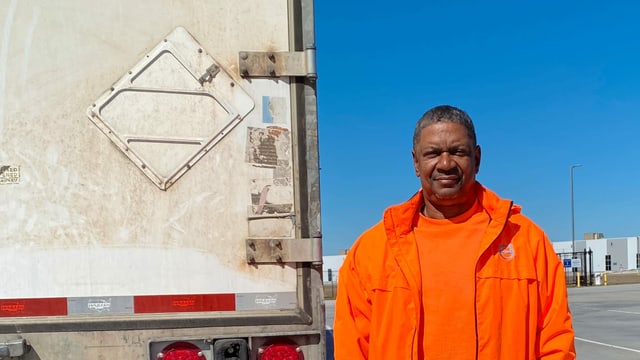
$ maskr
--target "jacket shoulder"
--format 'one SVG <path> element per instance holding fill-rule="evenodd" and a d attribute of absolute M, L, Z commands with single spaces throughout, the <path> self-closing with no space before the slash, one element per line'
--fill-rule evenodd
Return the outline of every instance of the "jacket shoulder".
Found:
<path fill-rule="evenodd" d="M 384 223 L 381 221 L 362 233 L 348 252 L 347 257 L 356 262 L 357 263 L 365 262 L 380 255 L 386 246 L 386 235 Z"/>
<path fill-rule="evenodd" d="M 547 235 L 541 227 L 528 217 L 521 213 L 517 213 L 510 216 L 505 232 L 510 233 L 514 240 L 526 244 L 535 260 L 541 257 L 555 257 L 555 252 L 552 244 Z"/>
<path fill-rule="evenodd" d="M 381 221 L 363 233 L 348 251 L 347 256 L 340 270 L 340 277 L 345 276 L 359 279 L 362 285 L 368 288 L 373 284 L 388 267 L 387 262 L 391 261 L 391 255 L 387 243 L 384 223 Z"/>

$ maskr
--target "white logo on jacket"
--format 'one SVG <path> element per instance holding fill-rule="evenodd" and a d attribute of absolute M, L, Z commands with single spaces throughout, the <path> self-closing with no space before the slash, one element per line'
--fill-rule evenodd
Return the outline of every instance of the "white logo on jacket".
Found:
<path fill-rule="evenodd" d="M 514 248 L 512 244 L 500 244 L 498 248 L 500 256 L 505 260 L 510 261 L 515 257 L 515 252 Z"/>

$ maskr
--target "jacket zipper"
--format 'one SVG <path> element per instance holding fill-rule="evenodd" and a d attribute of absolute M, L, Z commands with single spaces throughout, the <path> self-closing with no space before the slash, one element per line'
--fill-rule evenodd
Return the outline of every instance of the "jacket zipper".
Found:
<path fill-rule="evenodd" d="M 478 360 L 479 354 L 479 340 L 478 325 L 477 302 L 477 278 L 478 266 L 479 258 L 476 262 L 474 272 L 474 313 L 475 335 L 475 360 Z M 481 253 L 480 258 L 482 255 Z"/>
<path fill-rule="evenodd" d="M 418 326 L 422 326 L 420 319 L 421 319 L 420 315 L 422 304 L 422 286 L 420 285 L 421 292 L 418 294 L 418 298 L 419 302 L 416 304 L 414 304 L 414 308 L 417 310 L 416 317 L 412 339 L 412 344 L 411 348 L 410 360 L 418 360 L 416 354 L 420 351 L 417 349 L 415 349 L 416 343 L 416 338 L 418 331 Z M 415 296 L 413 300 L 415 302 Z M 413 357 L 416 356 L 416 359 Z"/>
<path fill-rule="evenodd" d="M 486 248 L 480 255 L 476 261 L 474 272 L 474 312 L 475 334 L 475 360 L 479 360 L 479 338 L 478 325 L 477 302 L 477 284 L 478 264 L 480 259 L 486 250 Z M 498 239 L 504 230 L 509 219 L 512 206 L 514 205 L 512 201 L 509 206 L 507 218 L 506 218 L 500 231 L 492 241 L 491 244 L 497 239 Z"/>

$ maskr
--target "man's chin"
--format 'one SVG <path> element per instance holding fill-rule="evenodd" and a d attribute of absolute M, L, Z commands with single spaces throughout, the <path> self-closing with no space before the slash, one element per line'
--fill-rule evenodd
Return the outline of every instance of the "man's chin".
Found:
<path fill-rule="evenodd" d="M 440 200 L 452 200 L 460 197 L 461 196 L 461 192 L 459 188 L 455 187 L 456 188 L 451 188 L 441 189 L 437 191 L 434 192 L 435 197 Z"/>

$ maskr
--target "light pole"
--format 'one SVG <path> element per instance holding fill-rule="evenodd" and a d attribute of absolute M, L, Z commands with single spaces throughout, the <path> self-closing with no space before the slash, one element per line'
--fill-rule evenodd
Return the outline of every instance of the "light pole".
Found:
<path fill-rule="evenodd" d="M 573 172 L 575 168 L 583 166 L 580 164 L 574 164 L 570 166 L 570 190 L 571 212 L 571 224 L 572 246 L 572 252 L 575 254 L 576 251 L 575 246 L 574 219 L 574 205 L 573 184 Z"/>

